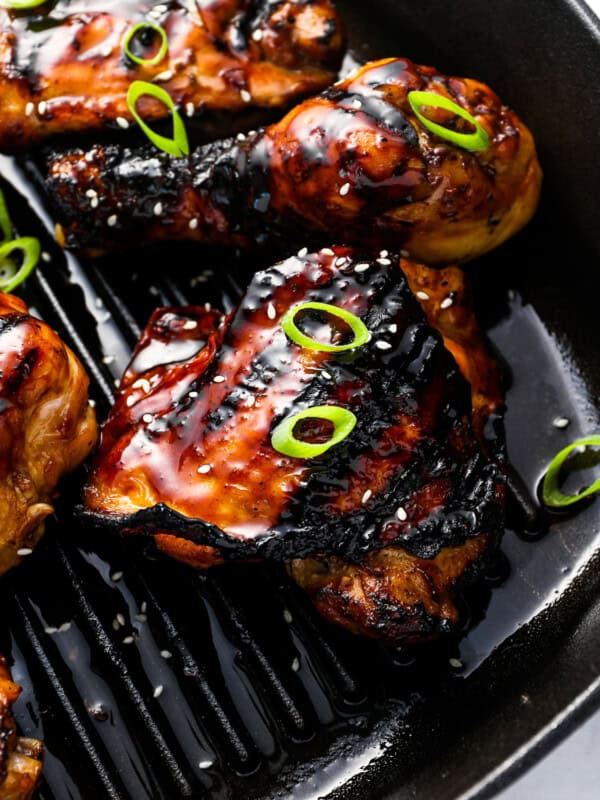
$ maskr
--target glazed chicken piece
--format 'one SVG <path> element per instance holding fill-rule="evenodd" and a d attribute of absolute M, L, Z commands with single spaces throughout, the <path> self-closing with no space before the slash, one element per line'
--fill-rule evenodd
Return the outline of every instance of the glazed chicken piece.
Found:
<path fill-rule="evenodd" d="M 53 512 L 52 502 L 60 478 L 80 464 L 90 452 L 97 439 L 97 430 L 94 411 L 88 404 L 88 378 L 76 357 L 47 325 L 29 315 L 26 305 L 19 298 L 6 294 L 0 294 L 0 575 L 21 561 L 20 551 L 30 552 L 43 533 L 45 518 Z"/>
<path fill-rule="evenodd" d="M 165 89 L 188 116 L 205 109 L 235 111 L 250 107 L 285 107 L 298 97 L 321 90 L 334 80 L 343 52 L 343 34 L 339 17 L 330 0 L 195 0 L 192 4 L 177 0 L 168 3 L 83 0 L 60 0 L 19 13 L 0 6 L 0 94 L 3 100 L 0 121 L 0 150 L 28 149 L 51 135 L 98 131 L 110 126 L 117 131 L 134 120 L 126 102 L 127 89 L 134 79 L 154 82 Z M 123 54 L 123 41 L 133 25 L 144 22 L 160 25 L 168 36 L 168 53 L 155 65 L 137 64 Z M 138 112 L 148 121 L 157 120 L 171 113 L 164 104 L 147 97 L 138 102 Z M 129 46 L 136 57 L 151 58 L 158 52 L 158 42 L 149 41 L 146 47 Z"/>
<path fill-rule="evenodd" d="M 425 279 L 425 268 L 385 253 L 374 259 L 344 246 L 293 257 L 255 276 L 237 311 L 227 318 L 201 308 L 162 309 L 155 312 L 135 352 L 109 419 L 84 493 L 84 517 L 102 529 L 154 536 L 159 549 L 199 568 L 234 560 L 270 559 L 282 561 L 328 619 L 351 630 L 393 642 L 418 641 L 455 629 L 460 621 L 454 597 L 461 586 L 477 577 L 496 548 L 503 528 L 504 484 L 500 469 L 483 444 L 483 431 L 474 427 L 470 389 L 438 333 L 428 323 L 407 282 Z M 306 301 L 333 304 L 361 318 L 372 336 L 364 346 L 339 354 L 301 347 L 286 336 L 280 321 L 288 309 Z M 283 455 L 272 446 L 271 433 L 281 421 L 303 409 L 335 404 L 356 414 L 356 427 L 344 440 L 317 458 L 306 459 Z M 345 342 L 350 333 L 333 319 L 303 312 L 296 319 L 301 329 L 320 342 Z M 315 442 L 330 439 L 327 423 L 314 421 L 295 435 Z M 483 341 L 478 330 L 472 348 L 482 354 Z M 488 397 L 486 406 L 499 408 L 501 397 Z M 452 337 L 452 325 L 444 319 L 446 337 Z M 502 456 L 503 444 L 496 442 L 497 455 Z M 462 290 L 455 302 L 467 302 Z"/>
<path fill-rule="evenodd" d="M 12 706 L 20 693 L 20 687 L 13 682 L 4 657 L 0 656 L 0 800 L 29 800 L 38 783 L 41 773 L 42 765 L 40 759 L 43 749 L 42 743 L 37 740 L 18 736 L 12 711 Z"/>
<path fill-rule="evenodd" d="M 346 242 L 407 251 L 417 260 L 434 266 L 468 260 L 489 251 L 523 227 L 535 212 L 542 178 L 532 137 L 526 126 L 487 86 L 474 80 L 448 77 L 405 60 L 390 59 L 367 64 L 316 98 L 305 101 L 287 114 L 282 121 L 258 132 L 197 148 L 188 159 L 175 159 L 149 145 L 136 149 L 108 145 L 50 155 L 45 183 L 59 224 L 58 239 L 68 247 L 103 250 L 159 240 L 188 239 L 244 248 L 278 239 L 286 244 L 300 235 Z M 491 145 L 483 152 L 466 151 L 429 132 L 416 118 L 406 97 L 410 90 L 426 90 L 450 98 L 474 116 L 490 135 Z M 453 125 L 454 114 L 444 111 L 446 125 Z"/>

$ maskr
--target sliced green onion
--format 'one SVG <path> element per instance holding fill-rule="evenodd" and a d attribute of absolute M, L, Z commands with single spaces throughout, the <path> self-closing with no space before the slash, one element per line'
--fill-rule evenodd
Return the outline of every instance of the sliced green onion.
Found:
<path fill-rule="evenodd" d="M 1 243 L 11 240 L 13 236 L 12 224 L 10 218 L 4 195 L 2 191 L 0 191 L 0 228 L 2 235 Z"/>
<path fill-rule="evenodd" d="M 326 352 L 342 352 L 357 348 L 367 343 L 371 339 L 371 334 L 360 318 L 345 309 L 325 303 L 315 302 L 303 302 L 289 309 L 281 319 L 281 326 L 288 338 L 303 348 Z M 354 335 L 353 340 L 347 344 L 337 345 L 322 343 L 303 333 L 296 325 L 295 318 L 298 313 L 306 310 L 314 310 L 324 312 L 340 319 L 350 327 Z"/>
<path fill-rule="evenodd" d="M 133 116 L 150 141 L 158 148 L 174 156 L 180 157 L 184 155 L 189 155 L 189 143 L 184 123 L 170 95 L 162 88 L 146 81 L 135 81 L 130 84 L 127 95 L 127 104 Z M 142 96 L 150 96 L 163 103 L 172 112 L 173 124 L 173 137 L 169 138 L 158 134 L 147 125 L 136 110 L 136 103 Z"/>
<path fill-rule="evenodd" d="M 5 243 L 0 246 L 0 292 L 10 292 L 26 279 L 38 263 L 41 249 L 39 241 L 33 237 L 21 237 Z M 10 256 L 15 251 L 21 251 L 23 255 L 23 262 L 20 268 L 10 263 Z"/>
<path fill-rule="evenodd" d="M 407 97 L 413 111 L 419 120 L 427 129 L 450 142 L 470 151 L 484 151 L 490 146 L 490 138 L 485 130 L 470 113 L 454 102 L 445 97 L 431 92 L 411 91 Z M 456 132 L 430 120 L 422 114 L 420 110 L 423 106 L 448 110 L 475 126 L 475 131 L 469 134 Z"/>
<path fill-rule="evenodd" d="M 317 457 L 342 441 L 351 433 L 357 423 L 357 418 L 351 411 L 335 405 L 327 405 L 323 406 L 315 406 L 285 419 L 276 427 L 271 436 L 271 443 L 273 448 L 284 455 L 305 459 Z M 333 423 L 334 429 L 331 437 L 326 443 L 309 443 L 296 438 L 294 434 L 294 429 L 298 422 L 305 419 L 324 419 Z"/>
<path fill-rule="evenodd" d="M 123 41 L 123 49 L 127 57 L 135 63 L 147 66 L 154 66 L 163 60 L 168 50 L 168 39 L 166 31 L 160 25 L 150 22 L 141 22 L 129 29 Z M 161 42 L 158 52 L 151 58 L 141 58 L 133 54 L 130 48 L 130 44 L 137 34 L 146 29 L 152 30 L 159 35 Z"/>
<path fill-rule="evenodd" d="M 0 6 L 10 9 L 17 10 L 25 10 L 30 8 L 34 8 L 44 4 L 48 0 L 0 0 Z"/>
<path fill-rule="evenodd" d="M 592 485 L 575 495 L 565 495 L 559 489 L 559 474 L 564 463 L 572 451 L 580 447 L 600 447 L 600 435 L 595 435 L 577 440 L 560 451 L 551 462 L 544 477 L 542 485 L 542 499 L 544 504 L 552 508 L 559 508 L 571 505 L 595 493 L 600 491 L 600 477 Z"/>

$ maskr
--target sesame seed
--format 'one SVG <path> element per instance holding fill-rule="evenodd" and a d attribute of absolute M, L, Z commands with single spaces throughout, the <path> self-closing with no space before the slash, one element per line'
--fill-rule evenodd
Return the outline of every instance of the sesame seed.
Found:
<path fill-rule="evenodd" d="M 117 222 L 117 216 L 118 215 L 114 214 L 107 219 L 107 225 L 111 227 L 115 226 Z"/>
<path fill-rule="evenodd" d="M 267 307 L 267 317 L 271 320 L 275 320 L 277 315 L 276 309 L 273 303 L 271 302 L 270 302 Z"/>
<path fill-rule="evenodd" d="M 158 684 L 155 688 L 153 692 L 153 696 L 155 699 L 159 697 L 160 697 L 164 690 L 164 689 L 163 685 Z"/>
<path fill-rule="evenodd" d="M 117 116 L 119 117 L 116 117 L 116 122 L 121 129 L 125 129 L 129 128 L 130 123 L 127 119 L 121 116 Z"/>
<path fill-rule="evenodd" d="M 553 426 L 559 429 L 563 429 L 567 427 L 570 423 L 569 419 L 565 417 L 556 417 L 553 421 Z"/>
<path fill-rule="evenodd" d="M 142 417 L 142 421 L 147 424 L 151 423 L 153 420 L 153 415 L 149 413 L 145 413 Z"/>
<path fill-rule="evenodd" d="M 241 99 L 246 103 L 250 103 L 252 99 L 252 97 L 249 91 L 245 89 L 241 89 L 240 92 Z"/>
<path fill-rule="evenodd" d="M 105 365 L 109 365 L 115 361 L 115 356 L 113 355 L 106 355 L 102 360 Z"/>
<path fill-rule="evenodd" d="M 298 257 L 303 258 L 308 254 L 308 248 L 306 247 L 302 247 L 298 252 Z"/>
<path fill-rule="evenodd" d="M 388 350 L 392 348 L 392 346 L 390 343 L 383 340 L 379 340 L 375 342 L 375 345 L 378 349 L 383 350 Z"/>
<path fill-rule="evenodd" d="M 291 624 L 293 618 L 291 612 L 286 607 L 283 611 L 283 616 L 284 620 L 287 624 Z"/>
<path fill-rule="evenodd" d="M 396 323 L 393 323 L 388 326 L 388 330 L 392 333 L 394 334 L 397 333 L 398 327 Z"/>
<path fill-rule="evenodd" d="M 346 257 L 342 256 L 335 259 L 334 266 L 339 268 L 345 265 L 350 260 Z"/>
<path fill-rule="evenodd" d="M 116 619 L 121 626 L 124 626 L 126 623 L 124 615 L 122 613 L 118 613 L 116 616 Z"/>
<path fill-rule="evenodd" d="M 65 632 L 69 630 L 71 626 L 71 622 L 65 622 L 58 627 L 58 632 Z"/>
<path fill-rule="evenodd" d="M 198 322 L 194 320 L 188 320 L 184 323 L 183 328 L 185 330 L 192 330 L 198 327 Z"/>
<path fill-rule="evenodd" d="M 29 116 L 33 113 L 34 109 L 34 103 L 29 101 L 26 105 L 25 110 L 25 116 Z"/>
<path fill-rule="evenodd" d="M 253 32 L 251 37 L 254 41 L 258 42 L 262 40 L 263 34 L 262 30 L 258 29 L 254 31 Z"/>
<path fill-rule="evenodd" d="M 217 375 L 213 378 L 213 382 L 216 383 L 222 383 L 225 381 L 225 377 L 221 375 Z"/>
<path fill-rule="evenodd" d="M 210 311 L 212 307 L 210 302 L 206 302 L 204 305 L 204 310 L 208 312 L 209 311 Z"/>
<path fill-rule="evenodd" d="M 406 521 L 408 517 L 406 510 L 401 506 L 397 509 L 396 514 L 397 518 L 401 521 Z"/>
<path fill-rule="evenodd" d="M 84 155 L 84 159 L 89 163 L 93 162 L 95 158 L 95 152 L 96 151 L 93 150 L 89 151 Z"/>
<path fill-rule="evenodd" d="M 292 662 L 291 667 L 293 671 L 298 672 L 300 668 L 300 663 L 299 658 L 295 657 Z"/>
<path fill-rule="evenodd" d="M 17 555 L 23 557 L 32 554 L 33 550 L 30 548 L 25 547 L 17 550 Z"/>
<path fill-rule="evenodd" d="M 194 218 L 189 221 L 188 226 L 191 230 L 195 230 L 198 226 L 198 218 Z"/>
<path fill-rule="evenodd" d="M 449 661 L 450 666 L 455 669 L 462 669 L 464 666 L 463 662 L 459 659 L 455 658 L 450 658 Z"/>
<path fill-rule="evenodd" d="M 46 101 L 42 101 L 38 103 L 38 111 L 39 115 L 44 115 L 46 111 L 47 107 Z"/>
<path fill-rule="evenodd" d="M 88 404 L 91 408 L 95 408 L 96 404 L 95 400 L 91 399 L 88 399 Z"/>
<path fill-rule="evenodd" d="M 166 81 L 170 80 L 173 76 L 173 71 L 171 70 L 166 70 L 162 72 L 155 76 L 154 81 Z"/>
<path fill-rule="evenodd" d="M 185 106 L 185 112 L 188 118 L 193 116 L 195 112 L 195 108 L 193 103 L 191 102 L 187 102 Z"/>
<path fill-rule="evenodd" d="M 240 142 L 244 142 L 246 139 L 246 137 L 244 133 L 238 133 L 236 137 L 236 140 Z"/>
<path fill-rule="evenodd" d="M 91 188 L 87 190 L 86 189 L 85 195 L 90 198 L 92 197 L 96 197 L 97 195 L 97 191 L 92 188 Z"/>
<path fill-rule="evenodd" d="M 380 255 L 381 258 L 387 258 L 388 254 L 388 251 L 386 250 L 381 250 L 379 255 Z"/>
<path fill-rule="evenodd" d="M 202 769 L 206 769 L 210 768 L 213 764 L 213 762 L 209 760 L 204 760 L 200 762 L 199 762 L 198 766 Z"/>
<path fill-rule="evenodd" d="M 172 658 L 172 653 L 168 650 L 161 650 L 160 653 L 161 657 L 165 659 L 169 659 Z"/>
<path fill-rule="evenodd" d="M 350 184 L 351 183 L 347 182 L 340 187 L 339 191 L 339 195 L 341 196 L 345 196 L 349 193 L 350 189 Z"/>
<path fill-rule="evenodd" d="M 141 623 L 145 623 L 147 621 L 147 617 L 144 613 L 139 613 L 135 615 L 135 620 Z"/>
<path fill-rule="evenodd" d="M 134 641 L 134 637 L 130 635 L 125 637 L 124 636 L 123 643 L 124 644 L 128 645 L 133 643 Z"/>
<path fill-rule="evenodd" d="M 453 305 L 453 299 L 451 296 L 447 296 L 440 304 L 440 308 L 442 309 L 446 309 Z"/>
<path fill-rule="evenodd" d="M 362 103 L 360 99 L 356 98 L 352 100 L 352 105 L 355 109 L 359 109 L 362 108 Z"/>
<path fill-rule="evenodd" d="M 140 610 L 142 613 L 146 613 L 147 611 L 147 602 L 145 601 L 143 601 L 140 606 Z"/>
<path fill-rule="evenodd" d="M 205 464 L 198 467 L 197 472 L 200 474 L 205 474 L 209 472 L 211 468 L 210 464 Z"/>
<path fill-rule="evenodd" d="M 151 387 L 150 383 L 147 379 L 141 378 L 132 383 L 132 389 L 142 389 L 146 394 L 150 391 Z"/>
<path fill-rule="evenodd" d="M 417 291 L 416 293 L 416 297 L 421 300 L 428 300 L 431 298 L 430 297 L 426 292 L 422 291 Z"/>
<path fill-rule="evenodd" d="M 50 634 L 50 635 L 55 633 L 59 630 L 55 627 L 51 626 L 48 626 L 44 628 L 45 633 Z"/>
<path fill-rule="evenodd" d="M 321 373 L 322 377 L 326 379 L 327 380 L 332 380 L 332 376 L 333 377 L 328 371 L 324 370 L 322 370 Z"/>
<path fill-rule="evenodd" d="M 90 206 L 93 208 L 97 208 L 99 204 L 99 201 L 97 197 L 94 197 L 90 199 Z"/>
<path fill-rule="evenodd" d="M 121 571 L 116 571 L 118 572 L 114 572 L 111 576 L 111 580 L 114 582 L 118 582 L 123 576 L 123 572 Z"/>
<path fill-rule="evenodd" d="M 198 392 L 194 390 L 188 393 L 188 395 L 190 398 L 194 398 L 198 397 Z"/>
<path fill-rule="evenodd" d="M 323 248 L 321 251 L 323 255 L 333 256 L 335 255 L 333 250 L 329 248 Z"/>
<path fill-rule="evenodd" d="M 136 403 L 136 397 L 132 395 L 131 395 L 127 397 L 126 401 L 126 405 L 128 408 L 132 406 Z"/>
<path fill-rule="evenodd" d="M 113 49 L 111 45 L 109 44 L 105 46 L 101 52 L 102 56 L 108 58 L 111 54 Z"/>
<path fill-rule="evenodd" d="M 378 258 L 377 261 L 380 265 L 386 266 L 391 265 L 391 261 L 387 258 Z"/>
<path fill-rule="evenodd" d="M 355 265 L 354 270 L 356 273 L 360 273 L 364 272 L 368 270 L 370 266 L 368 263 L 360 263 Z"/>
<path fill-rule="evenodd" d="M 364 493 L 362 497 L 361 502 L 362 504 L 366 504 L 368 502 L 372 495 L 372 491 L 371 489 L 367 489 Z"/>
<path fill-rule="evenodd" d="M 162 214 L 163 210 L 163 206 L 161 202 L 160 201 L 155 204 L 153 208 L 153 212 L 156 216 L 160 216 Z"/>

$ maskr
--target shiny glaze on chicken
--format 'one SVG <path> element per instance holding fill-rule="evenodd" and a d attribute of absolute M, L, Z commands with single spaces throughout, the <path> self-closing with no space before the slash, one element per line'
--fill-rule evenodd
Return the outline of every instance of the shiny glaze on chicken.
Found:
<path fill-rule="evenodd" d="M 295 257 L 255 276 L 237 311 L 229 319 L 197 307 L 157 310 L 135 352 L 108 422 L 85 491 L 85 517 L 103 529 L 155 535 L 160 549 L 199 568 L 233 559 L 268 558 L 288 562 L 292 576 L 308 589 L 322 613 L 351 629 L 394 641 L 423 638 L 454 627 L 459 617 L 453 599 L 460 581 L 478 573 L 499 539 L 503 521 L 503 480 L 498 466 L 486 455 L 473 428 L 470 390 L 438 333 L 429 326 L 408 285 L 405 273 L 422 274 L 425 269 L 386 253 L 373 260 L 344 246 Z M 373 336 L 368 344 L 343 356 L 299 348 L 284 334 L 279 321 L 289 307 L 308 300 L 337 304 L 362 318 Z M 311 406 L 335 404 L 353 410 L 359 422 L 348 438 L 319 458 L 304 460 L 281 455 L 271 447 L 271 432 L 282 418 Z M 403 590 L 384 603 L 390 571 L 383 565 L 379 589 L 369 590 L 370 603 L 377 603 L 378 612 L 359 602 L 353 610 L 338 585 L 329 585 L 328 603 L 335 591 L 337 615 L 327 608 L 309 575 L 322 576 L 333 564 L 370 573 L 370 563 L 393 563 L 393 579 Z M 312 331 L 320 340 L 344 334 L 321 319 L 311 319 Z M 325 435 L 318 423 L 305 435 Z"/>
<path fill-rule="evenodd" d="M 485 85 L 474 80 L 448 77 L 405 60 L 390 59 L 367 64 L 320 95 L 297 106 L 279 122 L 255 133 L 197 148 L 188 159 L 174 159 L 150 146 L 135 149 L 109 145 L 50 155 L 46 183 L 59 225 L 59 240 L 71 248 L 106 249 L 162 239 L 187 239 L 243 247 L 297 237 L 300 230 L 324 241 L 335 240 L 407 250 L 416 260 L 436 265 L 471 259 L 495 247 L 526 224 L 537 207 L 542 176 L 528 127 Z M 490 135 L 491 145 L 485 152 L 467 152 L 428 132 L 415 117 L 406 96 L 410 90 L 427 90 L 449 97 L 471 113 Z M 445 111 L 444 123 L 452 124 L 452 115 Z"/>
<path fill-rule="evenodd" d="M 0 7 L 0 94 L 3 103 L 0 118 L 0 150 L 26 149 L 52 135 L 124 127 L 133 119 L 126 102 L 127 87 L 135 80 L 153 81 L 164 88 L 188 116 L 204 109 L 238 111 L 249 106 L 284 107 L 300 96 L 321 90 L 334 80 L 343 52 L 342 24 L 330 0 L 194 0 L 189 4 L 179 0 L 162 3 L 133 0 L 62 0 L 20 13 Z M 161 25 L 167 34 L 169 47 L 166 57 L 154 66 L 136 64 L 123 54 L 123 40 L 132 25 L 145 21 Z M 138 110 L 146 120 L 156 120 L 170 113 L 163 104 L 148 98 L 139 101 Z M 135 54 L 144 58 L 155 54 L 152 46 Z"/>
<path fill-rule="evenodd" d="M 43 533 L 45 518 L 53 512 L 52 502 L 60 478 L 80 464 L 90 452 L 97 439 L 97 431 L 94 411 L 88 404 L 88 378 L 74 354 L 46 324 L 28 314 L 27 307 L 19 298 L 6 294 L 0 294 L 0 575 L 20 562 L 20 549 L 30 550 Z"/>
<path fill-rule="evenodd" d="M 13 682 L 4 657 L 0 655 L 0 800 L 30 800 L 40 778 L 42 766 L 40 759 L 43 749 L 42 743 L 37 740 L 17 736 L 15 721 L 12 712 L 12 706 L 20 694 L 21 688 Z"/>

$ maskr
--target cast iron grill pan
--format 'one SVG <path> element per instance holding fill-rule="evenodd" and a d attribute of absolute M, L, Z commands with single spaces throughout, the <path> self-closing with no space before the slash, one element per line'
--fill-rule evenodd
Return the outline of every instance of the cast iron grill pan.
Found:
<path fill-rule="evenodd" d="M 41 800 L 116 798 L 131 800 L 192 798 L 359 798 L 427 796 L 434 799 L 491 793 L 497 776 L 485 777 L 595 677 L 583 668 L 530 715 L 491 742 L 485 725 L 532 703 L 536 693 L 526 682 L 547 663 L 593 598 L 598 582 L 589 578 L 600 531 L 598 502 L 588 504 L 578 515 L 555 518 L 549 534 L 507 532 L 502 553 L 487 579 L 465 598 L 466 638 L 418 653 L 390 650 L 325 625 L 281 569 L 270 566 L 232 566 L 200 574 L 159 556 L 138 541 L 93 536 L 70 517 L 78 488 L 76 476 L 67 486 L 41 546 L 0 587 L 4 613 L 2 650 L 13 662 L 13 676 L 25 688 L 16 708 L 22 734 L 43 738 L 46 748 Z M 461 33 L 442 23 L 447 3 L 374 3 L 377 13 L 364 20 L 362 5 L 344 4 L 358 46 L 368 33 L 369 49 L 360 48 L 360 57 L 404 54 L 446 70 L 483 77 L 514 101 L 538 136 L 548 176 L 544 208 L 530 229 L 472 270 L 484 320 L 499 354 L 512 368 L 507 429 L 510 457 L 533 493 L 548 460 L 562 445 L 598 426 L 593 404 L 599 356 L 586 343 L 586 330 L 594 331 L 592 279 L 585 263 L 587 229 L 579 236 L 573 215 L 552 192 L 560 169 L 549 157 L 555 144 L 541 108 L 532 102 L 537 78 L 520 46 L 515 17 L 528 34 L 535 15 L 517 2 L 505 2 L 495 11 L 497 36 L 490 36 L 487 11 L 476 2 L 457 2 L 454 14 Z M 247 270 L 262 265 L 216 250 L 171 245 L 85 263 L 59 251 L 29 166 L 1 159 L 9 205 L 23 234 L 39 236 L 49 257 L 27 283 L 26 299 L 78 354 L 91 377 L 91 393 L 102 420 L 133 345 L 154 307 L 164 304 L 211 303 L 230 311 L 244 288 Z M 593 39 L 568 2 L 553 17 L 535 14 L 547 27 L 537 33 L 544 41 L 560 22 L 565 38 Z M 502 70 L 515 47 L 521 70 L 519 82 Z M 489 51 L 477 57 L 466 47 L 478 31 Z M 551 424 L 558 415 L 571 420 L 566 432 Z M 467 751 L 457 770 L 452 753 Z M 519 89 L 532 105 L 523 107 Z"/>

